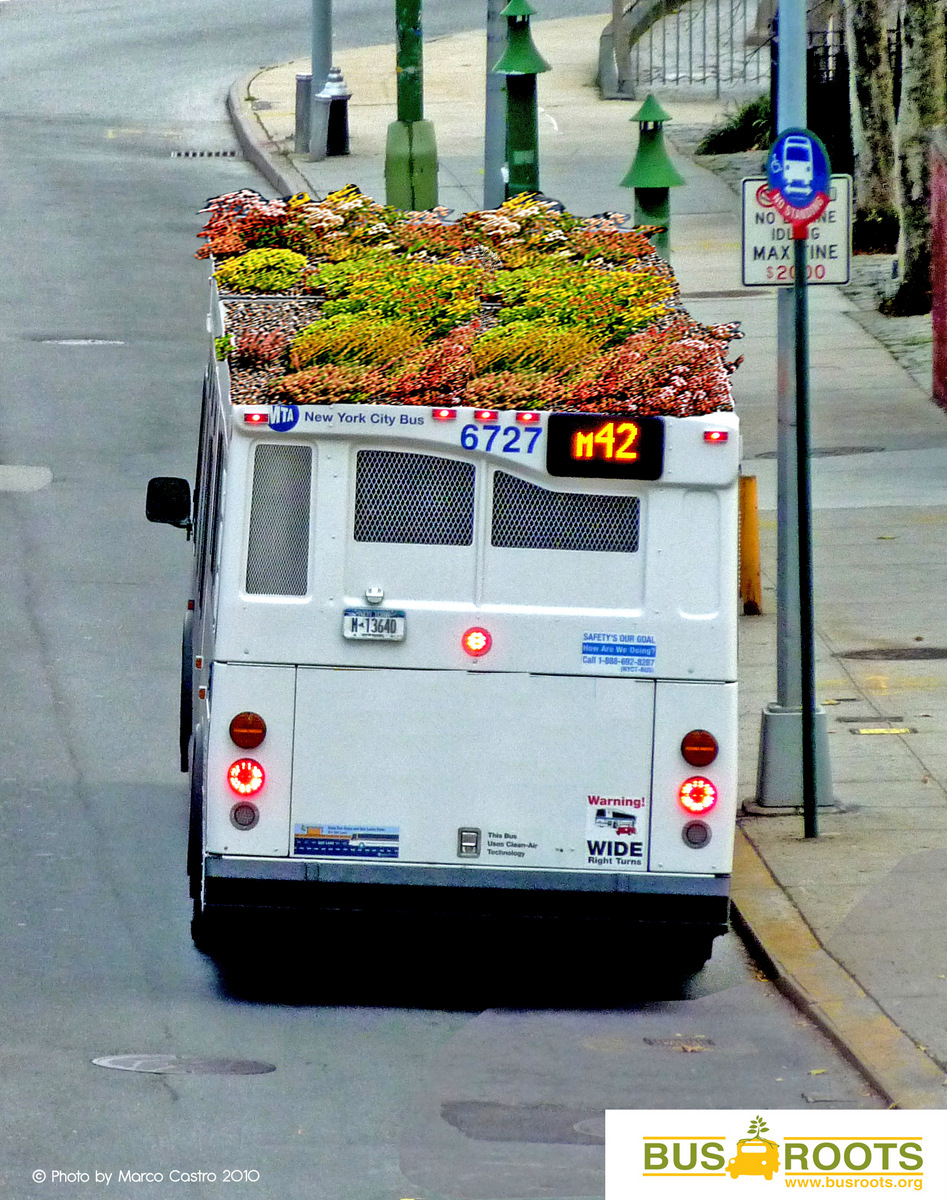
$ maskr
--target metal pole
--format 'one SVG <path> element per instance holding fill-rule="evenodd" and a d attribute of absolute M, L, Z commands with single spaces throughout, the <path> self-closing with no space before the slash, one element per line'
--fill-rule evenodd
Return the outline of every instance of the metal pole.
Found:
<path fill-rule="evenodd" d="M 762 806 L 796 804 L 803 799 L 806 837 L 816 836 L 815 805 L 832 801 L 824 709 L 815 712 L 811 591 L 811 506 L 809 498 L 808 426 L 808 350 L 805 269 L 805 247 L 795 252 L 803 256 L 802 275 L 794 288 L 777 289 L 777 599 L 776 702 L 764 708 L 760 745 L 757 799 Z M 777 134 L 806 124 L 806 0 L 780 0 L 776 89 Z"/>
<path fill-rule="evenodd" d="M 326 115 L 324 101 L 317 99 L 326 84 L 332 63 L 332 0 L 312 0 L 312 75 L 310 99 L 310 155 L 318 160 L 325 157 Z"/>
<path fill-rule="evenodd" d="M 485 209 L 494 209 L 502 205 L 505 197 L 505 188 L 502 171 L 505 160 L 505 109 L 506 103 L 505 76 L 493 72 L 493 68 L 500 59 L 506 46 L 506 22 L 499 16 L 505 0 L 487 0 L 486 79 L 484 155 L 484 180 L 483 203 Z"/>
<path fill-rule="evenodd" d="M 811 511 L 809 456 L 809 389 L 806 237 L 794 237 L 794 287 L 795 335 L 797 501 L 799 570 L 800 659 L 802 726 L 802 786 L 804 837 L 818 837 L 816 774 L 815 694 Z"/>
<path fill-rule="evenodd" d="M 413 123 L 423 119 L 423 70 L 420 10 L 420 0 L 396 0 L 397 52 L 397 119 L 402 122 Z"/>

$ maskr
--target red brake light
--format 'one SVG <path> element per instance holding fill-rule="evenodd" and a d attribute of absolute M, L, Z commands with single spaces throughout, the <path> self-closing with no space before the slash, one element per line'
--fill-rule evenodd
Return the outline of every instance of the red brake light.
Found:
<path fill-rule="evenodd" d="M 681 752 L 683 757 L 688 764 L 696 766 L 706 766 L 713 762 L 717 756 L 719 748 L 716 739 L 707 730 L 697 729 L 687 733 L 681 742 Z"/>
<path fill-rule="evenodd" d="M 474 419 L 478 421 L 491 422 L 497 420 L 499 415 L 497 411 L 485 410 L 475 410 L 474 415 Z"/>
<path fill-rule="evenodd" d="M 728 431 L 724 430 L 705 430 L 703 434 L 704 441 L 710 443 L 724 443 L 728 441 Z"/>
<path fill-rule="evenodd" d="M 703 777 L 693 777 L 681 784 L 679 791 L 679 800 L 683 807 L 689 812 L 697 814 L 706 813 L 716 804 L 718 796 L 716 787 L 712 782 Z"/>
<path fill-rule="evenodd" d="M 525 412 L 517 412 L 515 417 L 516 421 L 523 423 L 538 423 L 540 420 L 540 413 L 533 411 L 527 411 Z"/>
<path fill-rule="evenodd" d="M 244 422 L 248 424 L 268 424 L 269 417 L 267 413 L 254 412 L 244 413 Z"/>
<path fill-rule="evenodd" d="M 481 657 L 491 649 L 492 643 L 492 636 L 486 629 L 479 627 L 473 627 L 464 633 L 461 640 L 462 647 L 471 657 Z"/>
<path fill-rule="evenodd" d="M 436 408 L 432 410 L 432 415 L 435 420 L 452 420 L 457 418 L 457 409 L 447 408 Z"/>
<path fill-rule="evenodd" d="M 241 748 L 248 749 L 255 748 L 261 744 L 266 735 L 266 724 L 262 717 L 257 713 L 246 711 L 238 714 L 230 721 L 229 731 L 232 741 Z"/>
<path fill-rule="evenodd" d="M 257 761 L 249 759 L 242 759 L 233 763 L 228 770 L 227 780 L 230 787 L 236 794 L 243 796 L 249 796 L 259 792 L 265 782 L 265 775 L 262 767 Z"/>

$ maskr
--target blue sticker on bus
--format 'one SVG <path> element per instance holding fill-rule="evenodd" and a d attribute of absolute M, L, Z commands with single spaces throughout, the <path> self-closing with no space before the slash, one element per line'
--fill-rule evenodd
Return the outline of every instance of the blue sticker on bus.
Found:
<path fill-rule="evenodd" d="M 625 674 L 654 675 L 657 648 L 654 636 L 642 634 L 620 634 L 593 632 L 583 634 L 582 647 L 582 662 L 584 666 Z"/>
<path fill-rule="evenodd" d="M 296 824 L 294 828 L 294 851 L 295 855 L 354 858 L 397 858 L 399 854 L 399 827 L 379 826 L 359 826 L 327 824 L 313 826 Z"/>

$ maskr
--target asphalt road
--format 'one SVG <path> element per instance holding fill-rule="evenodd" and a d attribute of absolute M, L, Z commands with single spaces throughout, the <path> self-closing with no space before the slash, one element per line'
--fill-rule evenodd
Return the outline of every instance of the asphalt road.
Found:
<path fill-rule="evenodd" d="M 612 1107 L 852 1107 L 877 1105 L 859 1079 L 753 968 L 731 935 L 704 974 L 686 988 L 658 988 L 650 979 L 653 948 L 623 937 L 612 944 L 564 943 L 537 966 L 528 995 L 510 985 L 507 969 L 523 952 L 501 929 L 479 946 L 441 944 L 413 960 L 363 972 L 362 988 L 332 989 L 317 930 L 298 931 L 308 973 L 302 986 L 225 979 L 189 945 L 184 860 L 186 789 L 176 764 L 177 657 L 189 550 L 182 535 L 143 521 L 144 484 L 151 474 L 193 475 L 207 268 L 192 257 L 204 197 L 260 183 L 239 158 L 174 158 L 173 150 L 234 148 L 222 107 L 227 86 L 253 67 L 297 56 L 305 47 L 308 4 L 269 5 L 261 1 L 6 0 L 0 7 L 0 462 L 49 469 L 48 487 L 0 493 L 0 742 L 2 747 L 0 907 L 0 1198 L 140 1194 L 145 1182 L 119 1183 L 118 1171 L 163 1173 L 147 1194 L 218 1196 L 225 1171 L 259 1171 L 243 1192 L 280 1200 L 603 1195 L 602 1111 Z M 102 1069 L 92 1059 L 124 1053 L 256 1060 L 276 1068 L 268 1074 L 150 1074 Z M 372 3 L 336 5 L 337 42 L 376 42 L 392 36 Z M 467 6 L 427 2 L 428 33 L 463 27 Z M 472 957 L 479 988 L 444 994 L 443 975 Z M 618 1007 L 602 1007 L 600 983 L 616 976 L 628 983 Z M 541 2 L 543 16 L 594 10 L 602 5 Z M 4 487 L 42 483 L 42 474 L 0 472 Z M 174 1172 L 216 1172 L 217 1181 L 175 1182 Z M 682 1054 L 681 1036 L 704 1052 Z"/>

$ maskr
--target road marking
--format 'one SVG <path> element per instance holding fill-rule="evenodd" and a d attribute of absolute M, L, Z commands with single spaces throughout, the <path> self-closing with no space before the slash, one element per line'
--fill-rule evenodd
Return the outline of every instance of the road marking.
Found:
<path fill-rule="evenodd" d="M 51 470 L 46 467 L 7 465 L 0 465 L 0 492 L 18 492 L 23 493 L 41 490 L 49 486 L 53 478 Z"/>

